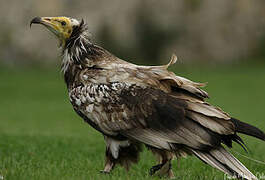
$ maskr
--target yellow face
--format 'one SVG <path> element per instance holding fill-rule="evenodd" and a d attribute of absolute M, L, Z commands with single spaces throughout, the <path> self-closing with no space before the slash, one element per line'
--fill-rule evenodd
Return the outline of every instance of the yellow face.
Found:
<path fill-rule="evenodd" d="M 37 24 L 41 24 L 45 26 L 46 27 L 58 37 L 60 41 L 60 46 L 66 45 L 65 44 L 66 40 L 71 36 L 73 30 L 73 26 L 75 26 L 79 24 L 79 23 L 77 20 L 66 17 L 37 17 L 33 19 L 30 24 L 34 23 Z"/>

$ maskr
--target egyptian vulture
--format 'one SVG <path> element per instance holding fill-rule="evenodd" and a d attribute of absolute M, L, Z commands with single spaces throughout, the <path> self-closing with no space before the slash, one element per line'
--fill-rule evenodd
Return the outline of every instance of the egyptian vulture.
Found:
<path fill-rule="evenodd" d="M 204 162 L 236 178 L 257 179 L 249 170 L 224 148 L 224 146 L 231 148 L 233 141 L 243 146 L 244 144 L 238 133 L 246 134 L 265 141 L 265 134 L 257 128 L 234 118 L 217 107 L 213 106 L 205 101 L 208 96 L 207 92 L 201 89 L 204 85 L 176 75 L 166 69 L 175 62 L 177 57 L 173 56 L 169 64 L 162 66 L 139 66 L 120 59 L 101 47 L 92 43 L 88 35 L 87 26 L 83 20 L 79 21 L 75 19 L 66 17 L 36 17 L 30 22 L 43 25 L 56 35 L 59 40 L 62 51 L 62 70 L 68 90 L 70 101 L 75 111 L 86 122 L 98 131 L 103 134 L 106 143 L 105 166 L 102 172 L 109 173 L 118 163 L 128 170 L 131 164 L 138 162 L 142 143 L 158 157 L 158 164 L 150 168 L 150 174 L 166 175 L 170 178 L 174 177 L 171 167 L 171 159 L 189 155 L 194 155 Z"/>

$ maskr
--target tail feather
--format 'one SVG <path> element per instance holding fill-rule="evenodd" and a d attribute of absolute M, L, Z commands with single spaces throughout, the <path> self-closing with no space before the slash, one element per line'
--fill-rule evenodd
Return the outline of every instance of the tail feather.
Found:
<path fill-rule="evenodd" d="M 234 118 L 231 118 L 231 120 L 234 124 L 237 132 L 252 136 L 262 140 L 265 141 L 265 133 L 263 132 L 259 129 L 251 125 L 238 120 Z"/>
<path fill-rule="evenodd" d="M 233 173 L 233 172 L 230 168 L 225 165 L 221 163 L 211 155 L 203 152 L 197 151 L 194 150 L 193 153 L 200 159 L 206 163 L 219 170 L 222 171 L 227 174 L 231 176 L 235 175 Z"/>
<path fill-rule="evenodd" d="M 192 150 L 194 154 L 206 163 L 218 169 L 231 176 L 235 176 L 238 178 L 244 178 L 248 180 L 257 180 L 257 177 L 252 174 L 246 167 L 231 154 L 222 147 L 219 147 L 219 148 L 211 150 L 208 152 L 204 152 L 196 150 Z"/>

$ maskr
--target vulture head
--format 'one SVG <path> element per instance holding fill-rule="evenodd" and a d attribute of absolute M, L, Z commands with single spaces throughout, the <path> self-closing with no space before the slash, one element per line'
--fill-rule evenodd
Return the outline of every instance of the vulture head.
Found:
<path fill-rule="evenodd" d="M 32 19 L 30 23 L 30 27 L 33 24 L 41 24 L 43 25 L 54 34 L 56 35 L 56 36 L 59 40 L 60 46 L 65 47 L 65 46 L 67 43 L 67 41 L 72 40 L 78 37 L 79 37 L 80 34 L 87 29 L 85 24 L 84 23 L 83 19 L 80 21 L 73 18 L 65 17 L 36 17 Z"/>

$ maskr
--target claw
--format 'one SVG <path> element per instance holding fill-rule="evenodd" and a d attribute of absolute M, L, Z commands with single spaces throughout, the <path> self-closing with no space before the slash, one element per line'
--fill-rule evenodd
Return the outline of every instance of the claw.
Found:
<path fill-rule="evenodd" d="M 152 167 L 149 171 L 149 173 L 151 176 L 155 174 L 160 177 L 165 176 L 166 176 L 171 179 L 173 179 L 175 177 L 173 172 L 171 168 L 172 168 L 172 165 L 170 161 L 168 161 L 165 163 L 159 164 Z"/>
<path fill-rule="evenodd" d="M 156 172 L 162 168 L 164 164 L 160 164 L 156 165 L 151 167 L 153 168 L 150 168 L 149 173 L 151 176 L 155 174 Z"/>

